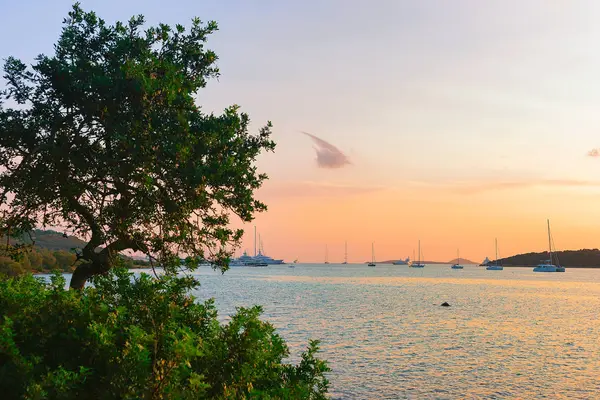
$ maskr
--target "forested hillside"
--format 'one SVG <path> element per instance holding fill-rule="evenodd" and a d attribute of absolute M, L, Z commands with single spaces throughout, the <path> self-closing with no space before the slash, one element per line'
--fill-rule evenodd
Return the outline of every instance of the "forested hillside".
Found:
<path fill-rule="evenodd" d="M 0 256 L 0 273 L 4 273 L 12 276 L 21 274 L 25 272 L 39 273 L 50 272 L 57 269 L 66 272 L 72 272 L 76 264 L 76 251 L 83 248 L 86 242 L 74 236 L 69 236 L 59 232 L 51 230 L 35 230 L 31 236 L 27 235 L 20 238 L 10 238 L 9 244 L 13 245 L 22 244 L 34 245 L 25 249 L 17 260 L 4 256 Z M 148 265 L 146 262 L 123 256 L 126 265 L 132 268 L 144 267 Z M 7 242 L 4 236 L 1 243 L 4 247 Z"/>
<path fill-rule="evenodd" d="M 553 254 L 553 263 L 568 267 L 588 267 L 586 268 L 600 267 L 600 249 L 582 249 L 580 250 L 576 250 L 560 251 Z M 548 260 L 548 252 L 533 252 L 513 256 L 498 260 L 503 266 L 533 266 L 538 264 L 543 261 Z M 489 263 L 493 264 L 494 260 Z"/>

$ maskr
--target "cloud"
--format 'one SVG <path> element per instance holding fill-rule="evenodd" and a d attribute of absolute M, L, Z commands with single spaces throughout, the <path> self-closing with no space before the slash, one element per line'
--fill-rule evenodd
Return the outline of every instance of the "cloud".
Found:
<path fill-rule="evenodd" d="M 270 197 L 344 197 L 372 193 L 388 189 L 382 186 L 367 186 L 351 185 L 323 182 L 302 181 L 300 182 L 279 182 L 281 183 L 267 182 L 260 190 L 260 194 Z"/>
<path fill-rule="evenodd" d="M 599 148 L 595 148 L 591 150 L 586 154 L 590 157 L 600 157 L 600 150 Z"/>
<path fill-rule="evenodd" d="M 317 158 L 316 157 L 317 165 L 321 168 L 332 169 L 341 168 L 352 163 L 347 156 L 335 146 L 324 140 L 307 132 L 301 132 L 310 137 L 315 144 L 314 148 L 316 152 Z"/>
<path fill-rule="evenodd" d="M 550 179 L 546 180 L 534 180 L 512 181 L 502 181 L 481 183 L 473 182 L 456 182 L 435 184 L 419 182 L 413 182 L 413 184 L 417 184 L 421 186 L 427 186 L 431 188 L 439 188 L 444 189 L 461 194 L 475 194 L 493 191 L 517 189 L 522 189 L 536 187 L 576 188 L 588 187 L 589 188 L 600 188 L 600 181 L 575 180 L 565 179 Z"/>

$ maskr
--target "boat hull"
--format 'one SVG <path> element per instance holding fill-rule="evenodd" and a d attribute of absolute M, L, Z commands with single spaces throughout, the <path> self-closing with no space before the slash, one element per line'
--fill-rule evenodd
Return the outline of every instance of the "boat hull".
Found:
<path fill-rule="evenodd" d="M 461 265 L 454 265 L 450 268 L 455 269 L 463 269 L 465 268 Z"/>
<path fill-rule="evenodd" d="M 410 265 L 411 268 L 424 268 L 425 265 L 421 264 L 413 264 L 415 265 Z"/>
<path fill-rule="evenodd" d="M 564 272 L 564 268 L 562 267 L 558 267 L 554 265 L 537 265 L 533 270 L 533 272 Z"/>
<path fill-rule="evenodd" d="M 503 270 L 503 267 L 501 266 L 490 266 L 486 267 L 486 270 Z"/>

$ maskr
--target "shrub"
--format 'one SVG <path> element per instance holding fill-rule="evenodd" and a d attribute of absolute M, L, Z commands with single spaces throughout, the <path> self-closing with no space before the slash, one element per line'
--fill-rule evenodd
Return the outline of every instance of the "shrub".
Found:
<path fill-rule="evenodd" d="M 48 283 L 31 275 L 0 279 L 0 392 L 4 398 L 53 399 L 194 399 L 287 398 L 321 399 L 326 397 L 328 382 L 324 375 L 329 370 L 325 362 L 315 357 L 319 343 L 311 341 L 299 364 L 291 365 L 282 361 L 289 355 L 287 346 L 271 324 L 260 321 L 261 307 L 240 308 L 227 324 L 219 324 L 213 301 L 198 302 L 189 294 L 199 283 L 190 277 L 135 275 L 119 268 L 108 275 L 95 278 L 93 286 L 80 291 L 68 290 L 64 278 L 57 272 Z"/>
<path fill-rule="evenodd" d="M 24 270 L 21 264 L 10 258 L 11 257 L 0 256 L 0 276 L 4 275 L 12 277 L 20 275 L 24 273 Z"/>

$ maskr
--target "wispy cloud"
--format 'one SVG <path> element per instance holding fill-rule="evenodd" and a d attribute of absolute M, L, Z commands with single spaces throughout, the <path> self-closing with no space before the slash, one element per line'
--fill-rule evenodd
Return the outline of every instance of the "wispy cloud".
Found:
<path fill-rule="evenodd" d="M 546 180 L 534 180 L 512 181 L 480 182 L 461 182 L 435 183 L 413 182 L 412 183 L 420 186 L 447 190 L 461 194 L 476 194 L 486 192 L 504 190 L 510 190 L 523 189 L 535 187 L 575 188 L 581 188 L 585 187 L 592 188 L 600 188 L 600 181 L 577 180 L 563 179 L 548 179 Z"/>
<path fill-rule="evenodd" d="M 302 181 L 300 182 L 279 182 L 281 183 L 268 182 L 259 192 L 269 197 L 344 197 L 372 193 L 388 189 L 382 186 L 366 186 L 342 184 L 323 182 Z"/>
<path fill-rule="evenodd" d="M 586 154 L 590 157 L 600 157 L 600 149 L 596 148 L 595 148 L 591 150 Z"/>
<path fill-rule="evenodd" d="M 314 149 L 315 149 L 317 157 L 316 159 L 318 167 L 323 168 L 332 169 L 341 168 L 351 163 L 348 157 L 340 150 L 335 146 L 328 142 L 316 136 L 306 132 L 301 132 L 310 137 L 315 145 Z"/>

